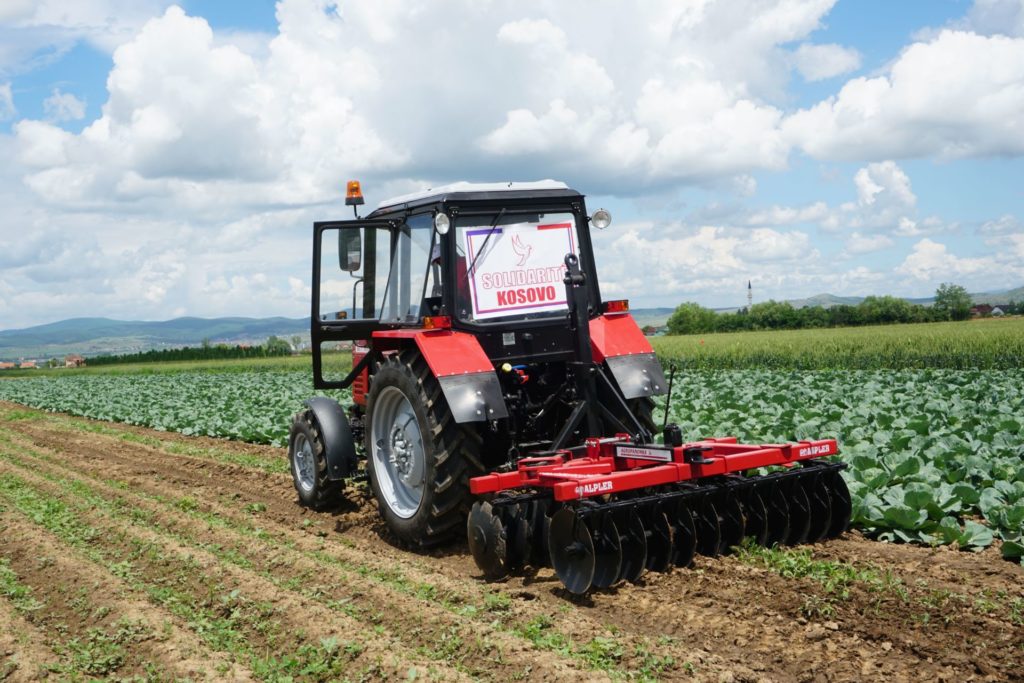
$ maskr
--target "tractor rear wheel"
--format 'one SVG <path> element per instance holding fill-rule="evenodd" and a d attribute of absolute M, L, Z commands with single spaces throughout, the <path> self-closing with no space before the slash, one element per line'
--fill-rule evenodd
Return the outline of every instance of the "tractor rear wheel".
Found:
<path fill-rule="evenodd" d="M 654 419 L 655 401 L 649 397 L 640 397 L 628 400 L 627 403 L 631 411 L 638 420 L 651 434 L 654 439 L 658 434 L 658 429 Z"/>
<path fill-rule="evenodd" d="M 405 350 L 386 359 L 371 377 L 367 403 L 365 435 L 369 481 L 381 515 L 391 530 L 403 543 L 423 547 L 450 540 L 462 532 L 471 500 L 468 484 L 469 477 L 484 473 L 480 458 L 482 438 L 474 425 L 460 425 L 455 422 L 436 378 L 418 351 Z"/>

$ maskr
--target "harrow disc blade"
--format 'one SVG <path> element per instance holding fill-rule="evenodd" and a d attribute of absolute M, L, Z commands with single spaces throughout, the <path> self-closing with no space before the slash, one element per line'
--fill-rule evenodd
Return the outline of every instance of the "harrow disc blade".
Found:
<path fill-rule="evenodd" d="M 674 550 L 674 538 L 673 529 L 666 514 L 659 508 L 653 507 L 642 517 L 647 539 L 647 550 L 646 567 L 649 571 L 660 572 L 665 572 L 669 569 Z"/>
<path fill-rule="evenodd" d="M 720 538 L 718 553 L 727 554 L 733 546 L 739 545 L 744 537 L 745 529 L 745 523 L 742 506 L 739 498 L 731 489 L 724 489 L 716 496 L 715 507 L 719 516 Z"/>
<path fill-rule="evenodd" d="M 529 525 L 523 509 L 519 504 L 505 506 L 501 516 L 506 530 L 506 545 L 507 563 L 509 571 L 514 571 L 523 567 L 528 560 L 530 551 L 529 542 Z"/>
<path fill-rule="evenodd" d="M 829 492 L 824 480 L 824 473 L 818 472 L 812 472 L 807 477 L 802 477 L 804 490 L 807 495 L 810 506 L 810 521 L 807 539 L 807 543 L 816 543 L 822 540 L 826 536 L 831 524 L 831 501 Z"/>
<path fill-rule="evenodd" d="M 767 508 L 757 485 L 747 487 L 741 499 L 745 520 L 745 535 L 753 539 L 755 543 L 762 546 L 766 545 L 769 532 Z"/>
<path fill-rule="evenodd" d="M 509 570 L 507 559 L 506 531 L 500 518 L 495 514 L 489 502 L 476 502 L 472 507 L 467 520 L 467 533 L 470 550 L 478 567 L 488 579 L 497 579 L 506 576 Z"/>
<path fill-rule="evenodd" d="M 826 484 L 829 490 L 831 503 L 831 520 L 827 535 L 832 538 L 840 536 L 848 527 L 852 510 L 852 505 L 849 490 L 839 470 L 834 470 L 826 476 Z"/>
<path fill-rule="evenodd" d="M 614 584 L 619 579 L 623 560 L 623 552 L 619 530 L 611 514 L 604 513 L 590 518 L 589 527 L 593 541 L 595 556 L 595 567 L 592 585 L 597 588 L 606 588 Z"/>
<path fill-rule="evenodd" d="M 703 555 L 713 557 L 719 554 L 722 543 L 722 536 L 718 512 L 710 496 L 705 495 L 703 500 L 698 503 L 699 507 L 694 510 L 694 518 L 697 541 L 697 552 Z"/>
<path fill-rule="evenodd" d="M 689 567 L 693 562 L 697 548 L 697 534 L 693 514 L 689 506 L 685 503 L 679 503 L 673 512 L 672 517 L 674 536 L 674 551 L 672 562 L 678 567 Z"/>
<path fill-rule="evenodd" d="M 585 523 L 578 517 L 573 509 L 565 507 L 554 514 L 551 520 L 548 540 L 551 563 L 555 571 L 567 590 L 576 594 L 583 594 L 591 587 L 595 573 L 595 551 L 592 537 Z"/>
<path fill-rule="evenodd" d="M 622 550 L 622 563 L 620 569 L 619 579 L 631 582 L 636 582 L 644 572 L 647 559 L 647 539 L 645 529 L 640 517 L 635 510 L 626 510 L 615 515 L 615 522 L 620 534 L 620 542 Z"/>
<path fill-rule="evenodd" d="M 531 548 L 530 559 L 533 565 L 537 567 L 550 567 L 550 558 L 548 540 L 551 518 L 551 502 L 544 500 L 535 500 L 530 503 L 528 509 L 528 518 L 530 525 Z"/>
<path fill-rule="evenodd" d="M 811 516 L 810 503 L 801 481 L 791 479 L 784 488 L 790 512 L 790 522 L 789 533 L 784 543 L 790 545 L 797 545 L 805 542 L 810 528 Z"/>
<path fill-rule="evenodd" d="M 766 480 L 756 485 L 766 506 L 766 529 L 764 545 L 768 547 L 784 543 L 789 535 L 790 525 L 790 509 L 784 491 L 778 482 L 771 480 Z"/>

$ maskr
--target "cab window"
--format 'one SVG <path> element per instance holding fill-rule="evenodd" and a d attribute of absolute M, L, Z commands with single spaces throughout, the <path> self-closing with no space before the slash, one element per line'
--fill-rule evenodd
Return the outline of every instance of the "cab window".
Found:
<path fill-rule="evenodd" d="M 510 214 L 464 217 L 456 221 L 455 305 L 457 314 L 462 320 L 487 321 L 512 318 L 528 318 L 552 315 L 567 310 L 566 293 L 563 281 L 565 270 L 564 259 L 567 253 L 577 254 L 577 234 L 574 214 L 567 212 L 558 213 Z"/>

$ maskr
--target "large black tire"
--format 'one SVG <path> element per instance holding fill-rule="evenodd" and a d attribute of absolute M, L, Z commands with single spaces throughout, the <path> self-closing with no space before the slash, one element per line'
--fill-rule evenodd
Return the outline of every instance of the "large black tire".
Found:
<path fill-rule="evenodd" d="M 626 403 L 630 411 L 638 420 L 650 433 L 652 438 L 656 437 L 659 431 L 654 419 L 655 401 L 649 397 L 640 397 L 627 400 Z M 604 420 L 605 435 L 610 435 L 620 429 L 609 420 Z M 622 423 L 632 430 L 632 421 L 625 415 L 621 416 L 617 415 Z"/>
<path fill-rule="evenodd" d="M 654 399 L 647 397 L 640 397 L 626 401 L 631 411 L 638 419 L 641 424 L 650 431 L 652 437 L 657 437 L 659 430 L 654 418 L 655 403 Z"/>
<path fill-rule="evenodd" d="M 294 484 L 301 504 L 317 510 L 333 507 L 339 502 L 342 496 L 342 483 L 329 480 L 325 444 L 312 412 L 308 410 L 295 414 L 289 438 L 289 462 Z"/>
<path fill-rule="evenodd" d="M 426 547 L 451 540 L 464 532 L 466 516 L 472 501 L 467 480 L 485 472 L 480 458 L 482 439 L 476 424 L 459 425 L 455 422 L 436 378 L 417 350 L 405 350 L 386 359 L 371 376 L 365 422 L 367 471 L 371 488 L 378 502 L 379 512 L 389 528 L 402 543 L 415 547 Z M 400 467 L 389 459 L 398 452 L 409 461 L 408 453 L 417 450 L 408 443 L 416 441 L 417 432 L 421 446 L 422 471 L 417 471 L 414 465 Z M 376 444 L 393 437 L 396 426 L 402 428 L 397 442 Z M 394 414 L 401 415 L 389 424 L 380 421 L 389 421 Z M 403 475 L 415 481 L 405 482 Z"/>

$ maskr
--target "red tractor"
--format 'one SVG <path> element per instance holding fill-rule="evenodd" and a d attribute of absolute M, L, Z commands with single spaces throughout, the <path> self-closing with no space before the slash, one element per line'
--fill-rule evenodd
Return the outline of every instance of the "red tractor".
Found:
<path fill-rule="evenodd" d="M 389 200 L 363 219 L 316 222 L 314 228 L 311 338 L 316 389 L 352 389 L 352 405 L 346 409 L 328 397 L 311 398 L 292 426 L 288 454 L 301 503 L 319 509 L 338 502 L 342 480 L 357 475 L 361 458 L 383 520 L 401 543 L 420 548 L 468 534 L 469 548 L 484 575 L 494 579 L 525 566 L 552 566 L 568 590 L 577 593 L 693 562 L 695 553 L 718 555 L 750 535 L 761 544 L 814 542 L 844 532 L 850 516 L 850 497 L 837 463 L 821 459 L 838 453 L 832 439 L 783 444 L 742 445 L 731 437 L 685 442 L 676 424 L 655 425 L 653 398 L 671 392 L 662 367 L 622 300 L 602 300 L 594 265 L 590 230 L 607 228 L 612 216 L 602 209 L 588 216 L 583 195 L 558 182 L 459 184 Z M 333 374 L 329 369 L 342 343 L 351 343 L 352 367 Z M 358 183 L 351 182 L 346 203 L 363 204 Z"/>

